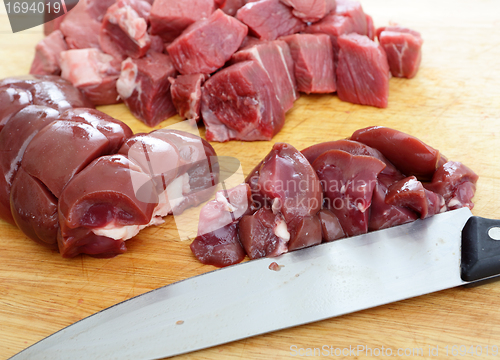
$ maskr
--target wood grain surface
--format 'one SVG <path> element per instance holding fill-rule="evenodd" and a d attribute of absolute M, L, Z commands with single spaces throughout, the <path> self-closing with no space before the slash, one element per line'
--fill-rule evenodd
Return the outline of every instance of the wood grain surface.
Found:
<path fill-rule="evenodd" d="M 287 142 L 300 149 L 316 143 L 348 137 L 357 129 L 373 125 L 383 125 L 410 133 L 438 149 L 450 159 L 463 162 L 480 174 L 473 214 L 500 219 L 500 2 L 495 0 L 466 1 L 462 0 L 363 0 L 362 5 L 378 26 L 396 22 L 420 31 L 424 39 L 422 67 L 413 80 L 391 79 L 389 105 L 385 110 L 341 102 L 335 95 L 303 95 L 288 114 L 285 127 L 272 141 Z M 0 359 L 8 358 L 31 344 L 72 323 L 107 307 L 150 290 L 215 269 L 198 262 L 189 251 L 189 243 L 180 241 L 173 219 L 167 218 L 163 226 L 146 229 L 128 243 L 128 252 L 113 259 L 95 259 L 87 256 L 65 259 L 27 239 L 17 228 L 0 221 Z M 439 347 L 439 358 L 493 358 L 492 345 L 500 346 L 500 282 L 468 289 L 456 288 L 340 317 L 244 340 L 181 356 L 180 359 L 277 359 L 299 357 L 292 349 L 320 348 L 325 345 L 341 349 L 362 346 L 374 349 L 391 348 L 394 358 L 430 358 L 429 349 Z M 41 27 L 15 34 L 11 33 L 4 6 L 0 6 L 0 78 L 28 73 L 35 45 L 42 37 Z M 212 143 L 218 154 L 240 158 L 244 172 L 248 172 L 270 149 L 273 142 L 230 142 L 224 144 Z M 132 117 L 123 104 L 99 109 L 127 123 L 136 131 L 151 131 Z M 452 345 L 482 346 L 483 355 L 452 356 Z M 374 353 L 343 354 L 342 358 L 385 358 Z M 165 127 L 181 120 L 177 116 L 159 125 Z M 423 349 L 421 355 L 411 349 Z M 404 349 L 397 357 L 397 349 Z"/>

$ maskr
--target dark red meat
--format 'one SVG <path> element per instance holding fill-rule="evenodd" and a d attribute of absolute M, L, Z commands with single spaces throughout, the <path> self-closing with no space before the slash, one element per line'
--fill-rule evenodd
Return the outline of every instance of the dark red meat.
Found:
<path fill-rule="evenodd" d="M 5 88 L 0 88 L 0 134 L 4 127 L 8 122 L 12 116 L 25 107 L 32 103 L 32 94 L 27 90 L 22 89 L 18 88 L 11 88 L 7 87 Z"/>
<path fill-rule="evenodd" d="M 340 99 L 346 101 L 357 104 L 368 105 L 384 108 L 388 106 L 389 86 L 389 79 L 390 77 L 389 68 L 384 50 L 377 44 L 366 36 L 355 34 L 342 35 L 338 38 L 339 52 L 339 57 L 337 71 L 337 92 Z"/>
<path fill-rule="evenodd" d="M 285 115 L 282 107 L 274 93 L 273 87 L 265 70 L 260 64 L 254 61 L 247 61 L 232 65 L 218 72 L 206 81 L 202 89 L 202 116 L 206 129 L 206 136 L 209 141 L 217 141 L 242 140 L 246 141 L 263 140 L 271 140 L 274 135 L 280 131 L 284 123 Z"/>
<path fill-rule="evenodd" d="M 377 36 L 381 45 L 384 49 L 387 55 L 388 61 L 392 75 L 396 77 L 413 78 L 418 71 L 421 61 L 421 49 L 423 42 L 420 33 L 413 30 L 397 26 L 390 26 L 377 29 Z"/>
<path fill-rule="evenodd" d="M 179 115 L 183 118 L 189 120 L 190 124 L 194 126 L 201 118 L 201 87 L 208 77 L 206 74 L 193 74 L 189 75 L 180 75 L 175 78 L 170 78 L 171 85 L 170 90 L 173 103 Z"/>
<path fill-rule="evenodd" d="M 59 112 L 51 108 L 47 107 L 32 105 L 25 107 L 12 117 L 10 122 L 4 128 L 0 135 L 0 218 L 14 224 L 10 208 L 10 196 L 12 184 L 21 163 L 26 148 L 31 140 L 40 130 L 59 117 Z"/>
<path fill-rule="evenodd" d="M 170 92 L 170 86 L 169 77 L 173 77 L 177 73 L 172 63 L 171 59 L 168 55 L 156 52 L 152 52 L 140 59 L 128 59 L 123 62 L 120 76 L 117 82 L 117 90 L 120 96 L 131 111 L 133 115 L 142 121 L 147 125 L 152 127 L 157 125 L 162 121 L 176 114 L 176 112 Z"/>
<path fill-rule="evenodd" d="M 210 17 L 198 21 L 191 25 L 177 38 L 167 47 L 167 51 L 172 58 L 175 68 L 182 74 L 195 74 L 200 73 L 209 74 L 217 70 L 224 65 L 239 48 L 248 31 L 247 27 L 235 18 L 227 15 L 218 8 Z"/>
<path fill-rule="evenodd" d="M 263 67 L 267 74 L 272 85 L 277 98 L 281 104 L 285 112 L 291 109 L 295 100 L 299 97 L 297 90 L 297 85 L 294 73 L 294 62 L 287 43 L 279 40 L 265 42 L 258 42 L 252 46 L 248 46 L 234 54 L 231 59 L 233 63 L 252 60 L 257 62 Z"/>
<path fill-rule="evenodd" d="M 324 206 L 337 216 L 346 235 L 353 236 L 368 232 L 369 213 L 373 192 L 377 183 L 377 177 L 381 171 L 385 168 L 385 164 L 376 158 L 362 155 L 352 155 L 346 152 L 339 150 L 331 150 L 324 153 L 316 159 L 312 165 L 317 173 L 322 185 L 326 197 Z"/>
<path fill-rule="evenodd" d="M 330 242 L 345 237 L 345 234 L 339 221 L 336 215 L 327 209 L 323 209 L 318 212 L 318 217 L 320 221 L 321 225 L 322 235 L 323 242 Z"/>
<path fill-rule="evenodd" d="M 320 20 L 332 11 L 335 10 L 336 4 L 336 0 L 281 0 L 281 2 L 293 8 L 293 15 L 298 18 L 305 22 L 315 22 Z"/>
<path fill-rule="evenodd" d="M 208 18 L 215 10 L 214 0 L 185 0 L 181 1 L 175 0 L 156 0 L 153 4 L 150 15 L 151 29 L 151 34 L 161 36 L 165 42 L 171 42 L 176 38 L 190 25 L 196 21 L 204 18 Z"/>
<path fill-rule="evenodd" d="M 336 91 L 336 79 L 332 45 L 329 37 L 324 34 L 296 34 L 281 38 L 289 45 L 294 64 L 294 73 L 297 84 L 297 90 L 308 94 L 313 93 L 331 93 Z"/>
<path fill-rule="evenodd" d="M 278 0 L 260 0 L 260 1 L 248 3 L 237 11 L 236 18 L 248 26 L 252 34 L 258 38 L 264 40 L 275 40 L 281 36 L 290 35 L 301 31 L 305 28 L 305 24 L 299 19 L 294 16 L 291 9 Z"/>
<path fill-rule="evenodd" d="M 358 141 L 374 148 L 378 150 L 398 168 L 403 173 L 408 176 L 414 175 L 420 180 L 430 180 L 435 172 L 440 156 L 439 151 L 431 147 L 414 137 L 400 131 L 384 127 L 376 126 L 358 130 L 351 135 L 351 140 Z"/>

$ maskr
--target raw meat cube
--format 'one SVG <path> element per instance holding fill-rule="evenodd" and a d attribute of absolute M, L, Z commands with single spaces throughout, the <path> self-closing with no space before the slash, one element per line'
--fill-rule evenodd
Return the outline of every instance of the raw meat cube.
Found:
<path fill-rule="evenodd" d="M 293 68 L 293 59 L 291 55 L 290 50 L 286 42 L 279 40 L 257 43 L 256 45 L 248 47 L 235 53 L 232 58 L 232 62 L 238 62 L 252 60 L 259 62 L 261 66 L 265 69 L 274 88 L 275 93 L 285 112 L 293 107 L 293 103 L 299 96 L 297 90 L 297 86 Z"/>
<path fill-rule="evenodd" d="M 214 0 L 156 0 L 153 4 L 150 16 L 151 30 L 151 34 L 161 36 L 165 42 L 171 42 L 176 38 L 190 25 L 196 21 L 210 16 L 215 10 Z"/>
<path fill-rule="evenodd" d="M 367 35 L 373 42 L 375 39 L 376 31 L 373 19 L 370 15 L 366 14 L 367 30 Z"/>
<path fill-rule="evenodd" d="M 281 0 L 281 2 L 293 8 L 293 15 L 305 22 L 315 22 L 320 20 L 336 8 L 336 0 Z"/>
<path fill-rule="evenodd" d="M 235 18 L 227 15 L 219 9 L 208 18 L 198 21 L 190 26 L 176 39 L 166 48 L 177 70 L 182 74 L 192 74 L 201 73 L 210 74 L 223 66 L 239 48 L 248 31 L 247 27 Z"/>
<path fill-rule="evenodd" d="M 116 57 L 128 57 L 138 58 L 144 56 L 150 47 L 151 40 L 147 31 L 147 23 L 146 19 L 138 14 L 132 5 L 130 0 L 120 0 L 109 8 L 104 17 L 100 34 L 100 44 L 103 51 Z M 141 0 L 140 2 L 150 7 L 149 3 Z"/>
<path fill-rule="evenodd" d="M 384 108 L 387 107 L 388 102 L 390 73 L 386 55 L 381 46 L 372 41 L 366 36 L 353 33 L 348 35 L 341 35 L 338 39 L 338 44 L 340 49 L 337 70 L 337 92 L 340 99 L 346 101 L 357 104 L 368 105 Z"/>
<path fill-rule="evenodd" d="M 165 45 L 163 42 L 162 38 L 156 35 L 150 35 L 151 43 L 149 51 L 153 51 L 156 52 L 163 53 L 165 49 Z"/>
<path fill-rule="evenodd" d="M 223 142 L 231 140 L 242 140 L 246 141 L 263 140 L 271 140 L 273 136 L 281 130 L 285 119 L 285 114 L 281 105 L 277 99 L 267 73 L 259 63 L 254 61 L 247 61 L 232 65 L 218 72 L 205 83 L 202 89 L 202 115 L 206 128 L 206 136 L 209 141 L 218 141 Z"/>
<path fill-rule="evenodd" d="M 59 64 L 59 53 L 69 49 L 60 30 L 56 30 L 37 44 L 35 49 L 36 51 L 34 59 L 30 70 L 30 74 L 49 75 L 59 75 L 61 71 Z"/>
<path fill-rule="evenodd" d="M 294 63 L 294 72 L 297 83 L 298 90 L 307 93 L 331 93 L 336 91 L 335 69 L 332 44 L 328 35 L 324 34 L 296 34 L 281 38 L 288 43 Z"/>
<path fill-rule="evenodd" d="M 248 26 L 253 35 L 263 40 L 274 40 L 281 36 L 290 35 L 301 31 L 305 28 L 305 24 L 299 19 L 293 16 L 292 10 L 278 0 L 260 0 L 262 1 L 252 2 L 247 4 L 238 10 L 236 17 L 238 19 Z"/>
<path fill-rule="evenodd" d="M 60 29 L 64 36 L 69 48 L 72 49 L 100 48 L 99 37 L 101 27 L 101 23 L 90 15 L 87 9 L 85 1 L 80 1 L 75 8 L 65 15 L 60 27 Z"/>
<path fill-rule="evenodd" d="M 116 88 L 116 82 L 120 73 L 114 58 L 110 55 L 104 53 L 97 49 L 77 49 L 75 50 L 69 50 L 61 52 L 60 57 L 62 73 L 61 77 L 70 81 L 73 85 L 79 89 L 96 105 L 104 105 L 113 104 L 119 102 L 119 98 Z"/>
<path fill-rule="evenodd" d="M 421 61 L 421 49 L 423 42 L 420 33 L 413 30 L 397 26 L 390 26 L 377 29 L 377 35 L 380 43 L 386 52 L 390 68 L 392 75 L 396 77 L 413 78 L 418 71 Z"/>
<path fill-rule="evenodd" d="M 170 93 L 170 86 L 169 77 L 175 77 L 176 71 L 169 56 L 158 52 L 152 52 L 143 58 L 139 59 L 133 59 L 129 58 L 122 63 L 122 70 L 119 78 L 117 84 L 118 93 L 132 113 L 135 116 L 147 125 L 152 127 L 157 125 L 162 121 L 176 114 Z"/>
<path fill-rule="evenodd" d="M 347 0 L 338 0 L 336 11 L 329 14 L 319 21 L 305 28 L 304 32 L 309 33 L 323 33 L 329 35 L 331 39 L 334 51 L 334 58 L 336 63 L 338 60 L 338 53 L 339 49 L 338 44 L 338 36 L 345 34 L 356 33 L 367 36 L 368 32 L 367 20 L 365 15 L 359 2 Z"/>
<path fill-rule="evenodd" d="M 189 75 L 181 75 L 174 79 L 170 78 L 171 85 L 170 89 L 173 103 L 179 115 L 183 118 L 189 120 L 191 125 L 195 126 L 200 118 L 201 112 L 201 87 L 207 78 L 208 76 L 204 74 L 193 74 Z"/>
<path fill-rule="evenodd" d="M 224 6 L 220 7 L 222 11 L 231 16 L 237 15 L 236 14 L 236 12 L 248 2 L 250 2 L 246 0 L 226 0 Z"/>

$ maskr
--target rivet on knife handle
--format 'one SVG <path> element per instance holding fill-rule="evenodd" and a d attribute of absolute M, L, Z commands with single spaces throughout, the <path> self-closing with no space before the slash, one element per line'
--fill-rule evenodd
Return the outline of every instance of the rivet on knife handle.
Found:
<path fill-rule="evenodd" d="M 462 246 L 461 277 L 463 281 L 474 281 L 491 277 L 496 275 L 500 275 L 500 220 L 494 220 L 477 217 L 471 217 L 466 224 L 462 232 Z"/>

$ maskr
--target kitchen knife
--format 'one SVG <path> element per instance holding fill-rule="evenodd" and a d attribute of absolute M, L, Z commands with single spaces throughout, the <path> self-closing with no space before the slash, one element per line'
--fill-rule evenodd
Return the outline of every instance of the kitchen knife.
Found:
<path fill-rule="evenodd" d="M 268 332 L 337 316 L 461 285 L 498 275 L 500 268 L 500 221 L 473 217 L 469 209 L 463 208 L 411 223 L 289 253 L 276 258 L 264 258 L 217 270 L 163 287 L 130 299 L 97 313 L 61 330 L 15 355 L 10 359 L 156 359 L 189 352 Z M 280 267 L 270 266 L 275 261 Z"/>

